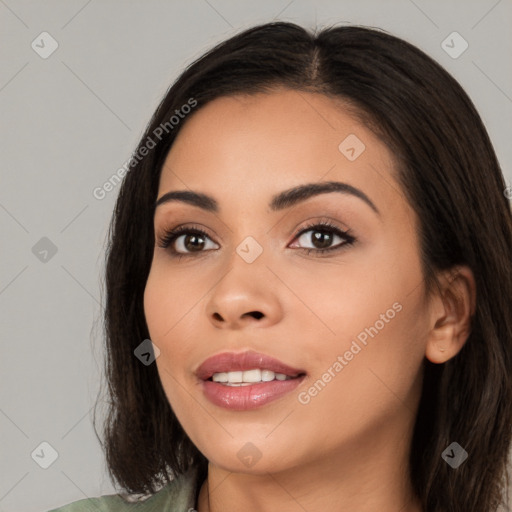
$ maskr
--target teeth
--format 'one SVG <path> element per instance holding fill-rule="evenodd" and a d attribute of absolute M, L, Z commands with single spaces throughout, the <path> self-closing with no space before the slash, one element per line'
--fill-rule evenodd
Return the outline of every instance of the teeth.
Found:
<path fill-rule="evenodd" d="M 275 379 L 280 381 L 289 380 L 293 377 L 291 377 L 281 373 L 276 373 L 270 370 L 264 369 L 250 369 L 252 370 L 213 373 L 212 380 L 215 382 L 222 383 L 231 386 L 240 386 L 249 385 L 253 383 L 268 382 Z"/>
<path fill-rule="evenodd" d="M 231 383 L 238 383 L 243 382 L 243 372 L 241 371 L 238 371 L 234 372 L 229 372 L 227 373 L 228 377 L 228 382 Z"/>
<path fill-rule="evenodd" d="M 269 370 L 262 370 L 261 373 L 261 380 L 264 382 L 266 382 L 274 380 L 275 376 L 275 374 L 273 371 Z"/>
<path fill-rule="evenodd" d="M 250 383 L 261 382 L 261 370 L 259 369 L 254 369 L 252 370 L 248 370 L 243 372 L 242 378 L 243 382 Z M 235 382 L 233 381 L 229 380 L 231 381 L 229 382 Z"/>

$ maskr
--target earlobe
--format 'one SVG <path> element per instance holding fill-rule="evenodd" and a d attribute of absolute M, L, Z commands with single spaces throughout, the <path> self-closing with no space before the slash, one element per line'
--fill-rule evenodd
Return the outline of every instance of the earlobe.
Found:
<path fill-rule="evenodd" d="M 456 355 L 462 346 L 462 344 L 459 348 L 458 344 L 454 343 L 454 326 L 451 324 L 441 326 L 435 326 L 431 332 L 427 341 L 425 356 L 430 362 L 437 364 L 442 364 Z"/>
<path fill-rule="evenodd" d="M 428 335 L 425 351 L 425 356 L 431 363 L 441 364 L 456 356 L 465 344 L 471 331 L 471 320 L 476 308 L 476 288 L 473 274 L 468 266 L 451 268 L 448 274 L 440 277 L 440 290 L 438 294 L 433 300 L 433 306 L 430 311 L 432 328 Z"/>

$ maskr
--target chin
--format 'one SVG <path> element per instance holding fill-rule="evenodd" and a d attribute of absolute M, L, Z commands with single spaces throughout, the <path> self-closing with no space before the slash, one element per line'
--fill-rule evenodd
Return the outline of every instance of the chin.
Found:
<path fill-rule="evenodd" d="M 208 460 L 212 464 L 226 471 L 230 472 L 255 475 L 261 475 L 283 471 L 298 465 L 296 450 L 293 452 L 293 447 L 280 441 L 280 445 L 275 445 L 264 439 L 260 441 L 255 437 L 253 442 L 250 435 L 242 438 L 235 437 L 224 443 L 214 442 L 215 449 L 213 451 L 211 439 L 208 443 L 207 449 L 203 450 L 198 447 Z"/>

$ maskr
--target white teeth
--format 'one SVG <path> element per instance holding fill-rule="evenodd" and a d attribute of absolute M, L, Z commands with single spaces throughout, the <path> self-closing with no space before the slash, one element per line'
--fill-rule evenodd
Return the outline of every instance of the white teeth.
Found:
<path fill-rule="evenodd" d="M 255 369 L 251 370 L 248 370 L 243 372 L 243 382 L 252 383 L 257 382 L 261 382 L 261 373 L 262 373 L 260 369 Z"/>
<path fill-rule="evenodd" d="M 238 383 L 243 382 L 243 372 L 241 371 L 237 371 L 233 372 L 228 372 L 228 382 L 233 383 Z"/>
<path fill-rule="evenodd" d="M 222 383 L 231 386 L 238 386 L 249 385 L 253 383 L 268 382 L 275 379 L 280 381 L 289 380 L 291 377 L 281 373 L 275 373 L 274 371 L 263 369 L 250 369 L 252 370 L 213 373 L 212 380 L 215 382 Z"/>
<path fill-rule="evenodd" d="M 266 382 L 274 380 L 275 376 L 275 374 L 273 371 L 269 370 L 262 370 L 261 373 L 261 380 L 264 382 Z"/>

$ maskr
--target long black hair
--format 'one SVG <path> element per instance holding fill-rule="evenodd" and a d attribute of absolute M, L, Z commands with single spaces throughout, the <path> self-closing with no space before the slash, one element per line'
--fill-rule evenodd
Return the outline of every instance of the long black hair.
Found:
<path fill-rule="evenodd" d="M 154 493 L 161 484 L 195 466 L 200 483 L 207 474 L 207 460 L 191 442 L 177 420 L 164 393 L 155 364 L 144 366 L 134 355 L 134 349 L 149 336 L 143 309 L 143 293 L 150 269 L 154 245 L 153 216 L 162 166 L 177 134 L 191 116 L 209 102 L 221 96 L 267 92 L 282 88 L 321 93 L 340 100 L 391 149 L 403 194 L 419 217 L 422 266 L 427 293 L 437 285 L 436 272 L 464 263 L 474 272 L 477 290 L 477 303 L 468 340 L 459 353 L 444 364 L 433 364 L 425 359 L 423 389 L 410 452 L 410 474 L 413 486 L 425 511 L 478 512 L 496 510 L 508 479 L 506 464 L 511 440 L 512 408 L 511 376 L 512 362 L 512 217 L 509 203 L 504 193 L 506 185 L 491 143 L 477 110 L 457 81 L 431 58 L 411 44 L 380 30 L 357 26 L 332 26 L 313 33 L 292 23 L 276 22 L 252 27 L 217 45 L 191 64 L 170 87 L 146 128 L 121 187 L 110 227 L 106 261 L 106 294 L 104 322 L 106 346 L 105 372 L 109 396 L 108 415 L 104 424 L 104 447 L 110 477 L 131 493 Z M 469 453 L 468 461 L 453 470 L 440 455 L 455 440 Z"/>

